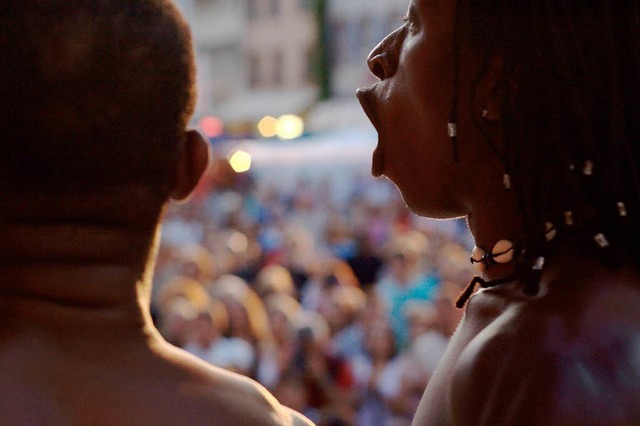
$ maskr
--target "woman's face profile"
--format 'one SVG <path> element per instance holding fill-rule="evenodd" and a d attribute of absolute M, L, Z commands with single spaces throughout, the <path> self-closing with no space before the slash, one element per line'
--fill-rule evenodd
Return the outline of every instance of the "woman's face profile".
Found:
<path fill-rule="evenodd" d="M 378 132 L 378 144 L 373 156 L 372 173 L 376 176 L 385 175 L 398 186 L 408 206 L 418 214 L 433 217 L 452 217 L 466 214 L 460 195 L 460 178 L 453 160 L 451 142 L 447 134 L 448 112 L 452 96 L 453 66 L 453 27 L 455 8 L 454 2 L 442 0 L 411 0 L 405 17 L 400 27 L 391 33 L 374 48 L 367 61 L 370 70 L 380 81 L 367 88 L 359 89 L 357 95 L 364 109 Z"/>

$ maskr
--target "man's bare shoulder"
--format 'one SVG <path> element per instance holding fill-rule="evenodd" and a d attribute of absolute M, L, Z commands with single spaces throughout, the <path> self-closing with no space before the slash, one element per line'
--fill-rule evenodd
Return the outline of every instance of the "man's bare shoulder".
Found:
<path fill-rule="evenodd" d="M 175 373 L 180 385 L 174 391 L 179 394 L 179 398 L 190 410 L 189 415 L 196 416 L 206 420 L 207 424 L 234 425 L 293 425 L 297 426 L 312 425 L 310 421 L 300 414 L 281 405 L 266 389 L 256 382 L 246 377 L 211 366 L 177 349 L 170 347 L 163 347 L 160 352 Z"/>
<path fill-rule="evenodd" d="M 80 359 L 61 357 L 51 350 L 37 352 L 31 351 L 31 358 L 4 353 L 0 358 L 0 369 L 3 373 L 3 380 L 0 384 L 0 424 L 41 424 L 64 425 L 101 424 L 172 425 L 196 424 L 217 425 L 311 425 L 309 421 L 278 403 L 261 385 L 247 378 L 211 366 L 164 342 L 157 342 L 147 346 L 135 345 L 107 348 L 100 354 L 85 355 Z"/>
<path fill-rule="evenodd" d="M 452 379 L 450 411 L 454 424 L 611 424 L 640 424 L 640 321 L 636 312 L 640 296 L 640 292 L 623 286 L 600 291 L 593 290 L 562 301 L 564 295 L 510 304 L 466 345 L 457 360 Z M 466 313 L 473 317 L 474 304 L 479 307 L 494 303 L 488 299 L 495 297 L 489 294 L 478 294 Z"/>

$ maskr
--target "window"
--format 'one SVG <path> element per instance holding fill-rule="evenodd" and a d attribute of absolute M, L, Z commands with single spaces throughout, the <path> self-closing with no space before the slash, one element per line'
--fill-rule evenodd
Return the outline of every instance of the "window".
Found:
<path fill-rule="evenodd" d="M 402 16 L 403 16 L 402 12 L 400 12 L 394 11 L 389 14 L 387 18 L 386 27 L 384 30 L 384 34 L 388 34 L 396 29 L 402 25 Z"/>
<path fill-rule="evenodd" d="M 367 16 L 361 17 L 360 27 L 359 41 L 360 45 L 360 51 L 356 59 L 366 57 L 374 46 L 376 46 L 378 42 L 374 42 L 375 38 L 375 29 L 373 24 L 374 20 Z"/>
<path fill-rule="evenodd" d="M 365 33 L 364 20 L 354 20 L 348 22 L 346 30 L 347 32 L 347 54 L 349 61 L 356 60 L 360 60 L 362 57 L 362 52 L 364 43 Z"/>
<path fill-rule="evenodd" d="M 247 0 L 247 15 L 249 20 L 254 20 L 257 18 L 258 14 L 258 3 L 257 5 L 258 0 Z"/>
<path fill-rule="evenodd" d="M 329 36 L 330 50 L 332 54 L 332 62 L 335 64 L 341 64 L 348 61 L 349 56 L 348 53 L 348 42 L 349 38 L 347 32 L 347 26 L 345 22 L 341 21 L 333 22 Z"/>
<path fill-rule="evenodd" d="M 283 83 L 283 78 L 284 68 L 283 64 L 284 60 L 283 56 L 281 52 L 277 52 L 274 56 L 273 80 L 275 87 L 281 87 Z"/>
<path fill-rule="evenodd" d="M 280 12 L 280 0 L 271 0 L 270 5 L 270 12 L 272 16 L 277 16 Z"/>
<path fill-rule="evenodd" d="M 250 56 L 249 61 L 249 84 L 251 88 L 258 88 L 261 84 L 261 62 L 258 56 L 254 54 Z"/>
<path fill-rule="evenodd" d="M 300 9 L 308 11 L 311 11 L 313 7 L 312 6 L 312 1 L 314 0 L 299 0 L 299 5 Z"/>

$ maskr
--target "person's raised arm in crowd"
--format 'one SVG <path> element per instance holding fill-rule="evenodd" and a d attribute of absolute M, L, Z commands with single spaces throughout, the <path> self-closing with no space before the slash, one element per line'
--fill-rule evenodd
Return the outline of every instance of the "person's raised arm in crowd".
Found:
<path fill-rule="evenodd" d="M 583 425 L 640 424 L 640 218 L 640 3 L 636 1 L 446 0 L 411 0 L 405 20 L 371 52 L 367 64 L 379 81 L 357 92 L 362 105 L 378 132 L 379 140 L 373 158 L 372 174 L 385 176 L 396 184 L 410 209 L 421 215 L 436 218 L 466 217 L 476 245 L 469 257 L 479 272 L 457 303 L 467 310 L 437 371 L 433 374 L 414 420 L 415 425 L 523 425 L 578 424 Z"/>
<path fill-rule="evenodd" d="M 154 328 L 149 313 L 150 283 L 163 208 L 170 199 L 181 200 L 191 192 L 208 164 L 208 145 L 197 132 L 185 130 L 194 106 L 194 64 L 189 29 L 169 0 L 71 0 L 59 1 L 7 0 L 0 5 L 0 297 L 1 328 L 0 333 L 0 424 L 124 424 L 311 425 L 304 417 L 282 406 L 256 382 L 210 366 L 165 342 Z"/>

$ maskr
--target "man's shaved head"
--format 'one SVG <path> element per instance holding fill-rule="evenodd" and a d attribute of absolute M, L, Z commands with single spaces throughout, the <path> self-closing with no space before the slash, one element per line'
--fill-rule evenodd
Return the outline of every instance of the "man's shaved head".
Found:
<path fill-rule="evenodd" d="M 132 184 L 150 187 L 166 196 L 173 182 L 179 147 L 194 104 L 194 66 L 189 30 L 169 0 L 4 0 L 0 7 L 0 182 L 5 191 L 50 191 L 64 188 L 73 190 L 96 189 Z"/>

